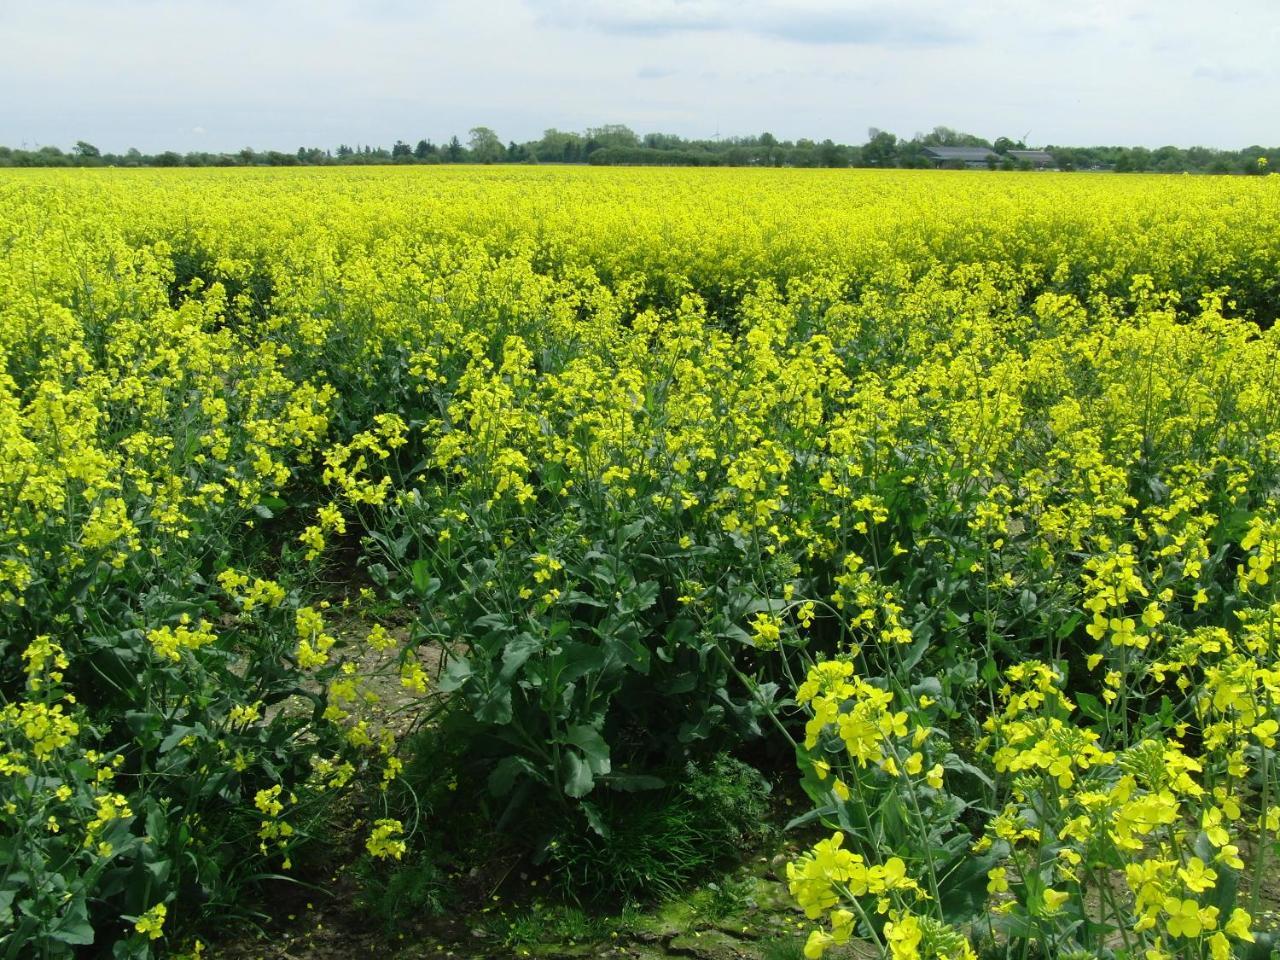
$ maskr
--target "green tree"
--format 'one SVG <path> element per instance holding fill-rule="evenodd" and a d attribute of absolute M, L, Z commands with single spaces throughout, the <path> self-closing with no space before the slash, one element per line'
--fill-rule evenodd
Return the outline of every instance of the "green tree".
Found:
<path fill-rule="evenodd" d="M 505 149 L 496 133 L 492 129 L 482 126 L 472 127 L 469 133 L 469 147 L 472 157 L 476 162 L 487 163 L 501 162 L 505 155 Z"/>
<path fill-rule="evenodd" d="M 640 141 L 636 134 L 626 125 L 618 124 L 607 124 L 600 127 L 590 128 L 586 131 L 586 139 L 595 146 L 590 149 L 613 147 L 631 148 L 640 146 Z"/>
<path fill-rule="evenodd" d="M 838 167 L 847 167 L 849 163 L 848 149 L 835 143 L 830 139 L 825 139 L 818 148 L 818 158 L 820 165 L 831 168 Z"/>
<path fill-rule="evenodd" d="M 534 153 L 540 162 L 576 162 L 582 159 L 583 139 L 576 133 L 560 131 L 554 128 L 545 129 L 542 139 L 534 145 Z"/>
<path fill-rule="evenodd" d="M 915 138 L 923 145 L 928 146 L 975 147 L 991 147 L 990 143 L 983 138 L 944 126 L 937 126 L 929 133 Z"/>
<path fill-rule="evenodd" d="M 898 140 L 895 135 L 887 131 L 882 131 L 876 128 L 872 128 L 868 131 L 869 137 L 868 141 L 861 150 L 863 163 L 868 166 L 889 167 L 896 165 Z"/>

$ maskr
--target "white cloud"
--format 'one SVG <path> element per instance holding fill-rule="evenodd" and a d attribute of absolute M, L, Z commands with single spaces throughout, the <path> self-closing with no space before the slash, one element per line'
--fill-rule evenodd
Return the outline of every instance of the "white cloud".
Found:
<path fill-rule="evenodd" d="M 987 136 L 1030 132 L 1036 142 L 1237 145 L 1280 142 L 1280 112 L 1273 108 L 1280 7 L 1274 0 L 1231 0 L 1212 8 L 1198 0 L 893 0 L 320 0 L 48 0 L 24 4 L 0 2 L 0 84 L 7 96 L 0 118 L 0 143 L 92 141 L 104 149 L 295 149 L 299 144 L 382 143 L 426 137 L 439 141 L 483 123 L 507 139 L 535 138 L 545 126 L 575 129 L 611 122 L 692 136 L 760 132 L 860 142 L 873 125 L 907 136 L 941 123 Z"/>
<path fill-rule="evenodd" d="M 922 9 L 920 3 L 780 3 L 775 0 L 748 4 L 719 0 L 640 0 L 630 3 L 615 3 L 604 0 L 530 0 L 542 23 L 560 27 L 581 27 L 619 35 L 662 36 L 685 32 L 740 32 L 802 43 L 833 44 L 925 44 L 960 40 L 966 33 L 957 23 L 936 11 Z"/>

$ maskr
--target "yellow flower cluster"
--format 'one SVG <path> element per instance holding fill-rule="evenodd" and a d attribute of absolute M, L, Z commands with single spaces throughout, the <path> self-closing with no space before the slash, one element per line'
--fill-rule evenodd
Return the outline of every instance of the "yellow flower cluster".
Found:
<path fill-rule="evenodd" d="M 366 842 L 366 848 L 371 855 L 380 859 L 392 858 L 400 860 L 407 849 L 403 836 L 403 825 L 400 821 L 393 819 L 380 819 L 374 823 L 373 828 Z"/>
<path fill-rule="evenodd" d="M 183 619 L 176 628 L 165 626 L 147 632 L 147 639 L 157 655 L 176 663 L 180 661 L 183 650 L 196 651 L 215 642 L 217 638 L 210 625 L 202 619 L 192 628 L 189 617 L 183 614 Z"/>
<path fill-rule="evenodd" d="M 806 784 L 829 821 L 860 824 L 801 858 L 790 881 L 813 918 L 827 917 L 806 951 L 867 937 L 895 959 L 970 955 L 941 906 L 962 850 L 1000 936 L 1038 940 L 1037 951 L 1068 950 L 1104 908 L 1130 955 L 1221 955 L 1249 936 L 1249 911 L 1223 908 L 1242 868 L 1264 873 L 1280 821 L 1280 589 L 1280 407 L 1275 398 L 1280 201 L 1276 178 L 961 178 L 927 171 L 370 170 L 0 171 L 0 780 L 5 831 L 115 857 L 154 810 L 185 811 L 171 835 L 216 847 L 186 787 L 220 809 L 236 792 L 265 852 L 286 855 L 297 795 L 394 780 L 402 763 L 362 673 L 384 668 L 417 699 L 442 688 L 407 647 L 439 642 L 459 701 L 484 686 L 483 721 L 496 727 L 562 710 L 544 729 L 574 732 L 547 780 L 587 790 L 614 724 L 602 671 L 661 686 L 664 717 L 709 703 L 707 655 L 727 636 L 742 643 L 715 663 L 739 719 L 821 649 L 799 686 Z M 316 594 L 346 592 L 356 570 L 412 619 L 378 608 L 363 658 L 342 659 L 350 622 Z M 268 765 L 262 728 L 293 722 L 293 696 L 322 703 Z M 407 853 L 402 823 L 378 820 L 367 843 L 373 857 Z M 538 760 L 540 734 L 504 729 L 494 739 Z M 165 899 L 136 920 L 135 935 L 155 939 L 165 924 Z M 136 760 L 138 797 L 113 783 L 116 757 Z M 96 685 L 83 705 L 64 687 L 84 676 Z"/>

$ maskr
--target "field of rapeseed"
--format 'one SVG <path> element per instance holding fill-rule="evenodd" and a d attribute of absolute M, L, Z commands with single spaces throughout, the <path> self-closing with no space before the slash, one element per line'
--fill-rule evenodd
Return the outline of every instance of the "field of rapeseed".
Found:
<path fill-rule="evenodd" d="M 668 795 L 689 765 L 766 742 L 794 757 L 822 840 L 786 868 L 791 893 L 812 922 L 806 957 L 861 940 L 887 958 L 1267 956 L 1259 905 L 1280 864 L 1280 492 L 1280 333 L 1280 180 L 877 172 L 447 169 L 11 172 L 0 181 L 0 958 L 147 957 L 187 948 L 208 918 L 253 914 L 262 884 L 293 873 L 339 817 L 358 811 L 364 856 L 389 870 L 459 829 L 457 805 L 433 798 L 421 768 L 492 830 L 518 839 L 552 873 L 594 882 L 576 855 L 623 832 L 639 797 Z"/>

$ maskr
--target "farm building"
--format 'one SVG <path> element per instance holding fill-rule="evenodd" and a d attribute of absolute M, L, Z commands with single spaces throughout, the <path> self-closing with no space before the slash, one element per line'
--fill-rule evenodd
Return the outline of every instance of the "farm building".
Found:
<path fill-rule="evenodd" d="M 923 148 L 924 155 L 938 168 L 988 168 L 1001 162 L 1003 158 L 990 149 L 983 147 L 956 147 L 928 146 Z"/>
<path fill-rule="evenodd" d="M 1012 149 L 1008 151 L 1008 156 L 1016 161 L 1028 163 L 1036 169 L 1048 169 L 1058 166 L 1052 155 L 1043 150 L 1017 149 Z"/>

